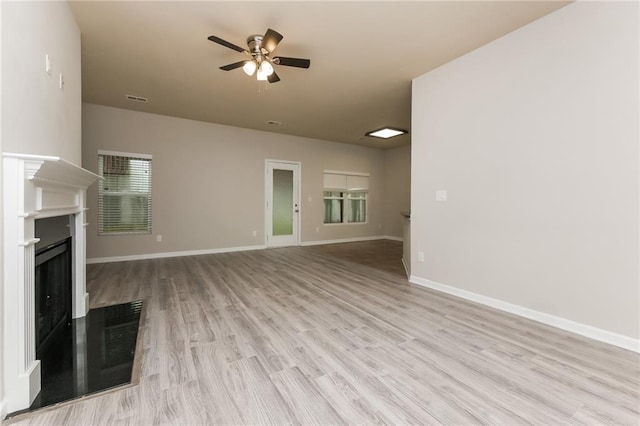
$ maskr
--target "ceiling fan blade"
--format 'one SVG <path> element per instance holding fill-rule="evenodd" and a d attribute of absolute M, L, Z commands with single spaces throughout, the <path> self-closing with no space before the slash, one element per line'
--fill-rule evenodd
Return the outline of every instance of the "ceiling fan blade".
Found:
<path fill-rule="evenodd" d="M 234 63 L 219 67 L 221 70 L 228 71 L 236 69 L 242 67 L 247 61 L 241 61 Z"/>
<path fill-rule="evenodd" d="M 267 79 L 269 82 L 270 83 L 275 83 L 279 81 L 280 81 L 280 79 L 276 72 L 274 71 L 272 74 L 267 77 Z"/>
<path fill-rule="evenodd" d="M 263 38 L 261 46 L 270 53 L 276 48 L 278 44 L 283 38 L 281 34 L 269 28 L 266 32 Z"/>
<path fill-rule="evenodd" d="M 227 41 L 213 35 L 212 35 L 207 38 L 211 41 L 236 51 L 243 53 L 248 53 L 248 51 L 247 50 Z"/>
<path fill-rule="evenodd" d="M 273 62 L 278 65 L 289 66 L 293 67 L 306 68 L 310 68 L 310 60 L 308 59 L 297 58 L 283 57 L 274 57 Z"/>

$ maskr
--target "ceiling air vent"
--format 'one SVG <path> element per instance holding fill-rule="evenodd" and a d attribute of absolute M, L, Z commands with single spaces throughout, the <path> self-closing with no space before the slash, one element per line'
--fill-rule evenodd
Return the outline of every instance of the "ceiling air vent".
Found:
<path fill-rule="evenodd" d="M 148 99 L 144 97 L 132 95 L 127 95 L 129 94 L 125 95 L 128 100 L 136 102 L 147 103 L 148 101 Z"/>

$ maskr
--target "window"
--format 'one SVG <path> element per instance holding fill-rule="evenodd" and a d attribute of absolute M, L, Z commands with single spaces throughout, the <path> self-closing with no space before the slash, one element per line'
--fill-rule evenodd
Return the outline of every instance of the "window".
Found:
<path fill-rule="evenodd" d="M 369 178 L 367 174 L 361 174 L 346 172 L 325 171 L 324 176 L 324 224 L 353 223 L 366 223 L 367 219 L 367 199 Z"/>
<path fill-rule="evenodd" d="M 98 228 L 99 235 L 114 234 L 151 234 L 151 212 L 152 156 L 148 155 L 101 151 L 98 151 L 98 166 L 99 174 L 104 179 L 99 181 Z"/>
<path fill-rule="evenodd" d="M 348 209 L 348 222 L 353 223 L 359 223 L 366 222 L 366 204 L 367 192 L 349 192 L 348 195 L 349 204 Z"/>
<path fill-rule="evenodd" d="M 324 223 L 343 223 L 344 197 L 344 193 L 342 192 L 324 191 L 324 207 L 325 211 L 324 218 Z"/>

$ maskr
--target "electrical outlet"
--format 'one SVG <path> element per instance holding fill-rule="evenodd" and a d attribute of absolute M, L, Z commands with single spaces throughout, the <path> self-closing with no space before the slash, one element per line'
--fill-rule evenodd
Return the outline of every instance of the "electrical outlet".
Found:
<path fill-rule="evenodd" d="M 255 229 L 252 233 L 252 236 L 255 237 L 257 236 L 257 232 Z"/>
<path fill-rule="evenodd" d="M 316 233 L 319 233 L 320 230 L 319 227 L 316 227 L 315 229 Z"/>
<path fill-rule="evenodd" d="M 425 258 L 424 257 L 424 252 L 420 251 L 417 253 L 418 257 L 418 261 L 420 262 L 424 262 Z"/>
<path fill-rule="evenodd" d="M 447 191 L 445 190 L 437 190 L 436 193 L 436 201 L 447 201 Z"/>
<path fill-rule="evenodd" d="M 156 241 L 158 242 L 162 242 L 162 235 L 157 235 L 156 237 Z"/>
<path fill-rule="evenodd" d="M 64 89 L 64 87 L 65 83 L 64 78 L 62 73 L 60 73 L 59 78 L 59 87 L 60 89 Z"/>
<path fill-rule="evenodd" d="M 45 56 L 45 70 L 48 75 L 51 75 L 51 59 L 47 53 Z"/>

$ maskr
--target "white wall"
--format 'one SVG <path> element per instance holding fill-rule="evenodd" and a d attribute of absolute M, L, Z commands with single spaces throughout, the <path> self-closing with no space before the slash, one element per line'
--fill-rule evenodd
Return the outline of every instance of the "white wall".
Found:
<path fill-rule="evenodd" d="M 81 160 L 81 58 L 79 30 L 67 3 L 62 1 L 45 1 L 41 2 L 3 2 L 2 47 L 3 64 L 2 81 L 3 124 L 2 129 L 3 151 L 21 153 L 58 156 L 79 165 Z M 45 54 L 51 57 L 51 76 L 45 72 Z M 59 89 L 59 77 L 62 72 L 65 81 L 64 90 Z"/>
<path fill-rule="evenodd" d="M 592 327 L 585 334 L 603 334 L 605 339 L 632 342 L 640 337 L 639 250 L 639 125 L 638 4 L 634 2 L 579 2 L 570 5 L 477 50 L 420 77 L 413 81 L 412 176 L 412 271 L 415 281 L 426 285 L 445 284 L 451 291 L 488 297 L 573 322 Z M 448 202 L 435 202 L 435 190 L 448 190 Z M 417 262 L 418 251 L 425 252 L 425 263 Z"/>
<path fill-rule="evenodd" d="M 88 190 L 89 224 L 87 239 L 87 258 L 97 258 L 144 255 L 158 253 L 259 246 L 264 244 L 264 190 L 265 158 L 302 162 L 301 242 L 306 242 L 378 236 L 383 234 L 384 152 L 376 149 L 239 128 L 89 104 L 85 104 L 83 111 L 83 167 L 97 172 L 97 150 L 106 150 L 153 154 L 153 235 L 97 236 L 97 184 Z M 370 173 L 368 224 L 323 225 L 323 173 L 324 169 Z M 155 241 L 158 234 L 163 236 L 161 244 Z"/>
<path fill-rule="evenodd" d="M 80 34 L 72 14 L 66 2 L 59 1 L 45 2 L 14 2 L 0 1 L 0 152 L 12 152 L 59 156 L 79 165 L 81 161 L 81 123 Z M 4 295 L 2 261 L 0 261 L 0 328 L 2 335 L 0 342 L 0 416 L 6 415 L 4 402 L 11 398 L 16 389 L 5 388 L 4 351 L 12 349 L 4 346 L 4 326 L 10 327 L 10 323 L 4 320 L 2 309 Z M 49 54 L 52 61 L 52 71 L 50 76 L 45 71 L 45 54 Z M 65 84 L 64 91 L 59 88 L 59 73 L 64 74 Z M 2 196 L 2 173 L 0 173 L 0 200 Z M 0 241 L 5 233 L 0 228 Z M 2 258 L 2 244 L 0 244 L 0 260 Z M 0 210 L 0 223 L 4 222 Z"/>

